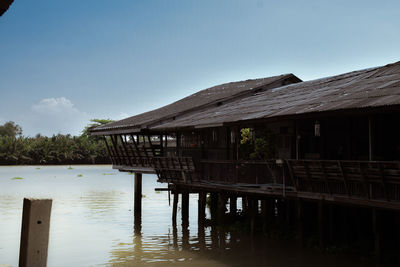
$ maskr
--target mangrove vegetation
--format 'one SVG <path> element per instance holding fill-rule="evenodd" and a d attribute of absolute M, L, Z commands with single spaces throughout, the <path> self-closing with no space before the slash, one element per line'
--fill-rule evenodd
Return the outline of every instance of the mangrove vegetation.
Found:
<path fill-rule="evenodd" d="M 34 137 L 27 137 L 23 136 L 22 128 L 14 122 L 7 122 L 3 125 L 0 125 L 0 165 L 39 164 L 101 164 L 110 163 L 106 147 L 101 137 L 90 136 L 87 129 L 110 122 L 112 120 L 97 119 L 93 119 L 89 125 L 87 125 L 80 136 L 73 136 L 69 134 L 59 134 L 49 137 L 38 134 Z"/>

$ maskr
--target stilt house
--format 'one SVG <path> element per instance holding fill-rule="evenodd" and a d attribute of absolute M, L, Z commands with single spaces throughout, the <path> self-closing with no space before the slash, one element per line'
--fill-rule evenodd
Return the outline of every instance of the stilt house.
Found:
<path fill-rule="evenodd" d="M 304 82 L 292 74 L 260 79 L 228 83 L 203 90 L 164 107 L 92 129 L 91 134 L 104 136 L 114 168 L 124 171 L 157 174 L 160 181 L 194 190 L 215 190 L 240 194 L 247 194 L 320 200 L 365 206 L 400 209 L 400 62 L 387 65 Z"/>

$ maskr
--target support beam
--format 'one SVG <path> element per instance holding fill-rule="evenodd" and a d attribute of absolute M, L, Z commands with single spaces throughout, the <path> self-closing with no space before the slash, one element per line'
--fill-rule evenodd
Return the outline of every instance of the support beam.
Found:
<path fill-rule="evenodd" d="M 325 245 L 324 240 L 324 227 L 323 212 L 324 214 L 323 205 L 323 201 L 319 201 L 318 204 L 318 228 L 319 246 L 322 248 L 324 248 Z"/>
<path fill-rule="evenodd" d="M 183 229 L 186 229 L 189 225 L 189 193 L 187 192 L 182 192 L 182 205 L 181 209 L 182 221 L 182 225 Z"/>
<path fill-rule="evenodd" d="M 297 233 L 299 241 L 299 242 L 302 246 L 304 243 L 304 224 L 303 219 L 304 221 L 303 208 L 303 203 L 301 199 L 297 199 L 296 202 L 296 223 Z"/>
<path fill-rule="evenodd" d="M 134 212 L 135 216 L 141 216 L 142 205 L 142 173 L 135 173 L 134 176 Z"/>
<path fill-rule="evenodd" d="M 368 120 L 368 129 L 369 145 L 369 160 L 372 161 L 373 159 L 373 122 L 371 117 L 369 117 Z"/>
<path fill-rule="evenodd" d="M 235 196 L 231 196 L 230 199 L 230 215 L 233 217 L 235 217 L 237 213 L 237 197 Z"/>
<path fill-rule="evenodd" d="M 173 224 L 176 228 L 177 220 L 177 209 L 179 197 L 179 193 L 177 191 L 173 191 L 173 207 L 172 218 Z"/>
<path fill-rule="evenodd" d="M 204 227 L 205 217 L 206 199 L 206 192 L 201 191 L 198 195 L 199 196 L 198 203 L 198 223 L 199 227 Z"/>
<path fill-rule="evenodd" d="M 211 206 L 210 204 L 211 216 L 212 224 L 217 224 L 218 222 L 218 193 L 213 193 L 215 192 L 211 193 Z"/>
<path fill-rule="evenodd" d="M 380 262 L 381 262 L 382 255 L 381 254 L 382 250 L 381 249 L 381 229 L 379 211 L 375 208 L 373 208 L 372 211 L 372 222 L 374 238 L 374 256 L 375 256 L 377 261 Z"/>

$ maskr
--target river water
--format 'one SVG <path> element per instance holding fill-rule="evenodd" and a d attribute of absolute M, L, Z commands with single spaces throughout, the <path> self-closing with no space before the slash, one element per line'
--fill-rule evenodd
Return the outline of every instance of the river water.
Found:
<path fill-rule="evenodd" d="M 241 234 L 220 231 L 216 237 L 216 229 L 206 228 L 203 234 L 198 232 L 197 221 L 197 196 L 193 193 L 190 198 L 190 225 L 188 231 L 182 232 L 179 215 L 177 228 L 173 228 L 171 217 L 172 209 L 169 205 L 167 191 L 155 192 L 154 188 L 167 186 L 158 182 L 156 175 L 143 175 L 142 223 L 140 233 L 134 232 L 133 199 L 133 175 L 112 170 L 111 165 L 75 166 L 32 166 L 0 167 L 0 266 L 18 266 L 23 197 L 53 198 L 48 256 L 48 266 L 265 266 L 272 267 L 295 266 L 353 266 L 369 266 L 369 261 L 359 256 L 329 253 L 323 253 L 317 250 L 300 248 L 291 241 L 282 241 L 254 238 L 250 238 L 247 233 Z"/>

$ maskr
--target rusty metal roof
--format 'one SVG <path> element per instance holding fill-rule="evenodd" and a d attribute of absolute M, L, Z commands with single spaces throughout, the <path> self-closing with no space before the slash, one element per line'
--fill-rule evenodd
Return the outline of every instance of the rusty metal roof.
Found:
<path fill-rule="evenodd" d="M 223 84 L 206 89 L 200 91 L 166 106 L 147 112 L 118 121 L 109 123 L 90 130 L 92 134 L 119 133 L 137 132 L 152 125 L 156 125 L 175 118 L 181 115 L 201 109 L 210 108 L 214 106 L 222 105 L 226 101 L 242 97 L 269 89 L 279 87 L 283 85 L 301 82 L 301 80 L 292 74 L 286 74 L 265 78 L 248 80 Z"/>
<path fill-rule="evenodd" d="M 205 109 L 180 116 L 171 121 L 158 125 L 154 125 L 153 129 L 171 129 L 183 127 L 204 127 L 236 122 L 271 118 L 282 116 L 290 116 L 310 113 L 356 109 L 371 108 L 400 105 L 400 60 L 399 62 L 380 67 L 372 68 L 320 79 L 293 84 L 261 92 L 232 101 L 223 105 Z"/>

